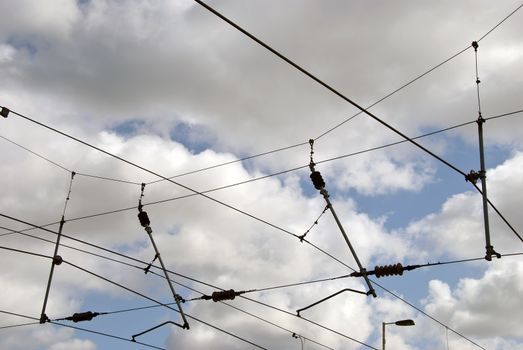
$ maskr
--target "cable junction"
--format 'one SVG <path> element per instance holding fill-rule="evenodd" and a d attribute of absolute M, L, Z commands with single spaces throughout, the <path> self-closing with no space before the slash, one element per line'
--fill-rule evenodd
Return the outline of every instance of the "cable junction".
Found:
<path fill-rule="evenodd" d="M 143 211 L 142 199 L 144 196 L 144 192 L 146 184 L 142 182 L 141 187 L 141 192 L 139 200 L 138 209 L 138 218 L 141 225 L 147 233 L 150 239 L 152 245 L 155 251 L 155 256 L 152 262 L 143 270 L 147 273 L 154 262 L 157 258 L 159 260 L 161 267 L 166 279 L 175 302 L 178 308 L 180 314 L 184 324 L 180 324 L 173 322 L 169 322 L 184 329 L 188 329 L 190 328 L 180 303 L 184 299 L 176 293 L 162 259 L 156 244 L 152 235 L 152 229 L 150 226 L 150 220 L 148 216 L 147 212 Z M 161 326 L 166 323 L 152 328 L 137 335 L 144 334 Z"/>
<path fill-rule="evenodd" d="M 365 272 L 365 269 L 362 265 L 357 255 L 355 250 L 352 245 L 330 201 L 328 192 L 325 188 L 325 183 L 322 177 L 320 172 L 315 170 L 315 164 L 313 159 L 314 149 L 314 139 L 309 139 L 310 147 L 310 160 L 309 167 L 311 172 L 310 177 L 312 181 L 314 186 L 322 195 L 326 202 L 328 208 L 331 212 L 340 230 L 345 241 L 351 252 L 353 257 L 357 264 L 368 287 L 368 295 L 372 295 L 373 297 L 377 297 L 376 293 Z"/>
<path fill-rule="evenodd" d="M 486 173 L 483 136 L 483 125 L 485 121 L 482 116 L 480 94 L 480 82 L 478 71 L 478 42 L 472 41 L 472 47 L 474 48 L 475 58 L 476 84 L 478 108 L 478 117 L 477 121 L 478 129 L 479 151 L 480 159 L 480 168 L 479 172 L 471 171 L 466 177 L 466 181 L 470 181 L 477 189 L 476 183 L 478 179 L 481 181 L 481 191 L 483 207 L 484 226 L 486 246 L 486 253 L 485 258 L 487 261 L 491 261 L 493 256 L 501 259 L 501 255 L 495 251 L 491 243 L 489 223 L 488 207 L 489 203 L 487 193 Z"/>
<path fill-rule="evenodd" d="M 65 222 L 65 215 L 68 203 L 69 202 L 72 189 L 72 185 L 75 174 L 74 170 L 71 175 L 68 191 L 63 210 L 58 232 L 52 261 L 47 285 L 44 299 L 40 318 L 39 323 L 43 324 L 50 321 L 50 320 L 46 314 L 46 309 L 52 281 L 55 265 L 60 265 L 63 261 L 62 256 L 58 255 L 58 251 L 60 244 L 60 240 Z"/>

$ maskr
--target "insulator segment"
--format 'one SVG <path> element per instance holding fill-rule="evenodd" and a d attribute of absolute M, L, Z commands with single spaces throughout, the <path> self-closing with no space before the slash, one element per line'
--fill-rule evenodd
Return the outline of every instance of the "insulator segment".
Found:
<path fill-rule="evenodd" d="M 318 171 L 313 171 L 310 175 L 310 177 L 313 183 L 314 187 L 318 190 L 320 190 L 324 188 L 325 187 L 325 183 L 320 172 Z"/>
<path fill-rule="evenodd" d="M 83 321 L 90 321 L 95 317 L 99 315 L 100 315 L 100 313 L 88 311 L 89 312 L 75 313 L 71 316 L 64 319 L 67 320 L 75 322 L 75 323 Z"/>
<path fill-rule="evenodd" d="M 143 211 L 142 211 L 138 213 L 138 216 L 140 223 L 144 228 L 149 227 L 150 223 L 149 216 L 148 218 L 147 212 Z"/>
<path fill-rule="evenodd" d="M 401 276 L 403 274 L 404 268 L 401 263 L 396 263 L 398 264 L 380 266 L 376 266 L 374 269 L 374 274 L 375 272 L 376 277 L 390 276 L 395 275 L 399 275 Z"/>
<path fill-rule="evenodd" d="M 4 107 L 2 107 L 0 111 L 0 115 L 5 118 L 7 118 L 9 114 L 10 110 L 8 108 Z"/>

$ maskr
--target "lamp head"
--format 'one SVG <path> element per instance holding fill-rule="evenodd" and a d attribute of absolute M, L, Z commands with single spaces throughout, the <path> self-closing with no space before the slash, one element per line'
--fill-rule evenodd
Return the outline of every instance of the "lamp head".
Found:
<path fill-rule="evenodd" d="M 400 326 L 414 326 L 415 324 L 415 322 L 411 319 L 407 319 L 405 320 L 401 320 L 394 322 L 395 325 Z"/>

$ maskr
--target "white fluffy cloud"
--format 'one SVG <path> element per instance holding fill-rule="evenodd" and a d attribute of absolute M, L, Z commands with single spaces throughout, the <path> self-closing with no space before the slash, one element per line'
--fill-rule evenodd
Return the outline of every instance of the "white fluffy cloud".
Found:
<path fill-rule="evenodd" d="M 308 164 L 309 155 L 307 142 L 358 111 L 190 1 L 62 1 L 4 1 L 0 6 L 0 103 L 168 177 L 227 162 L 236 163 L 173 179 L 199 192 Z M 513 2 L 493 7 L 489 1 L 468 1 L 458 5 L 451 1 L 422 5 L 415 2 L 364 4 L 335 2 L 328 6 L 316 1 L 279 3 L 220 1 L 213 5 L 360 104 L 369 104 L 481 36 L 518 4 Z M 166 181 L 146 185 L 144 203 L 188 197 L 145 206 L 162 256 L 169 268 L 223 288 L 246 290 L 347 274 L 349 270 L 293 236 Z M 390 230 L 385 216 L 361 211 L 353 193 L 378 201 L 390 195 L 421 194 L 436 183 L 442 169 L 414 148 L 407 145 L 317 165 L 326 180 L 333 204 L 364 266 L 429 259 L 483 255 L 484 247 L 480 198 L 473 192 L 454 192 L 437 211 L 400 229 Z M 156 181 L 156 177 L 29 123 L 12 114 L 1 122 L 0 134 L 76 172 L 127 180 L 133 184 L 75 175 L 63 233 L 151 261 L 155 254 L 136 216 L 141 182 Z M 521 347 L 517 316 L 509 308 L 517 304 L 519 262 L 503 259 L 488 268 L 480 278 L 472 278 L 465 267 L 457 285 L 445 280 L 406 287 L 390 281 L 401 293 L 424 295 L 425 309 L 464 333 L 481 338 L 482 344 L 502 349 Z M 371 110 L 408 135 L 477 118 L 473 57 L 471 50 Z M 39 224 L 59 222 L 71 174 L 1 139 L 0 176 L 4 182 L 0 212 Z M 413 317 L 423 332 L 413 337 L 409 330 L 390 328 L 389 345 L 405 349 L 422 349 L 426 343 L 444 345 L 441 330 L 397 300 L 382 296 L 378 300 L 347 292 L 303 313 L 310 319 L 379 348 L 381 321 Z M 310 184 L 306 169 L 214 192 L 207 195 L 300 236 L 305 233 L 326 205 Z M 520 109 L 521 66 L 518 19 L 510 19 L 480 43 L 481 94 L 485 116 Z M 86 310 L 101 311 L 130 308 L 148 302 L 65 264 L 57 266 L 48 308 L 49 315 L 59 317 Z M 510 159 L 488 171 L 489 197 L 516 227 L 523 227 L 519 216 L 522 160 L 518 118 L 488 121 L 485 132 L 487 145 L 501 145 L 511 152 Z M 2 287 L 0 309 L 39 317 L 50 261 L 11 252 L 1 254 L 0 280 Z M 299 347 L 300 341 L 283 330 L 217 303 L 201 301 L 183 304 L 187 313 L 269 348 Z M 397 136 L 365 116 L 360 116 L 316 140 L 314 158 L 318 161 L 397 141 Z M 107 346 L 101 338 L 80 338 L 81 333 L 46 325 L 1 330 L 1 348 L 93 349 Z M 142 271 L 61 247 L 59 254 L 68 260 L 160 300 L 172 300 L 165 281 Z M 344 288 L 366 290 L 362 279 L 343 279 L 338 281 L 250 294 L 253 298 L 292 312 Z M 244 343 L 191 320 L 191 331 L 161 331 L 145 340 L 170 348 L 246 348 Z M 361 349 L 359 344 L 296 318 L 238 298 L 232 304 L 336 349 Z M 162 310 L 122 316 L 121 323 L 105 315 L 89 325 L 126 337 L 178 315 Z M 352 267 L 357 267 L 331 215 L 327 212 L 310 231 L 306 238 Z M 53 244 L 17 234 L 0 236 L 0 245 L 52 255 Z M 517 241 L 491 211 L 493 246 L 501 253 L 512 252 Z M 452 138 L 423 141 L 439 154 L 455 156 Z M 243 162 L 234 162 L 243 156 L 303 142 L 303 146 Z M 453 134 L 467 146 L 476 141 L 476 133 L 464 128 Z M 209 294 L 214 289 L 177 276 L 176 280 Z M 3 232 L 27 227 L 4 218 L 0 220 Z M 124 208 L 129 210 L 81 220 L 75 218 Z M 54 234 L 32 229 L 29 233 L 54 241 Z M 177 291 L 186 298 L 200 295 L 177 285 Z M 451 336 L 451 345 L 466 348 L 471 345 Z M 1 325 L 16 324 L 21 319 L 7 316 Z M 66 238 L 63 243 L 97 251 Z M 503 314 L 509 330 L 499 326 Z M 487 319 L 500 320 L 489 329 Z M 142 269 L 146 265 L 128 260 Z"/>

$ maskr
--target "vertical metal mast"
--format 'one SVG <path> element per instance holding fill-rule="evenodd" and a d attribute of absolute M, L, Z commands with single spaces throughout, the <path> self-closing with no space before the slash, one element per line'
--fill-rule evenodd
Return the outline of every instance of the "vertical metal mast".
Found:
<path fill-rule="evenodd" d="M 475 41 L 471 43 L 475 53 L 476 80 L 478 107 L 478 117 L 477 121 L 478 127 L 479 149 L 480 159 L 480 170 L 473 182 L 475 183 L 479 177 L 481 181 L 484 224 L 486 247 L 485 245 L 486 251 L 485 260 L 491 261 L 493 255 L 501 259 L 501 255 L 495 251 L 491 243 L 489 225 L 488 204 L 485 159 L 484 154 L 483 131 L 483 125 L 486 119 L 482 118 L 479 88 L 480 81 L 478 73 L 478 66 L 477 55 L 478 43 Z"/>
<path fill-rule="evenodd" d="M 57 255 L 60 243 L 61 235 L 65 221 L 65 214 L 68 202 L 70 198 L 73 180 L 76 173 L 73 171 L 71 174 L 70 184 L 61 219 L 57 236 L 53 257 L 52 263 L 49 276 L 42 308 L 41 315 L 39 322 L 43 324 L 50 320 L 49 319 L 46 314 L 46 309 L 49 295 L 53 276 L 54 270 L 55 265 L 60 265 L 62 262 L 62 258 L 58 255 Z"/>

